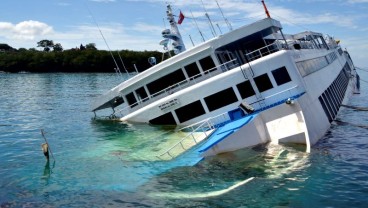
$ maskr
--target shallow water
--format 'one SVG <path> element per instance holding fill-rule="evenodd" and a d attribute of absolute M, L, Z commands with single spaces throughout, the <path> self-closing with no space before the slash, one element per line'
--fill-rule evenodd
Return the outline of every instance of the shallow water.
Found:
<path fill-rule="evenodd" d="M 304 153 L 304 146 L 281 146 L 275 147 L 264 145 L 205 159 L 193 167 L 182 166 L 178 164 L 159 161 L 155 157 L 164 147 L 159 143 L 163 140 L 168 143 L 167 138 L 160 136 L 169 129 L 152 126 L 92 120 L 93 115 L 90 111 L 90 104 L 93 98 L 120 82 L 119 78 L 112 74 L 0 74 L 0 203 L 1 207 L 273 207 L 277 206 L 292 207 L 365 207 L 368 201 L 368 130 L 357 125 L 368 125 L 367 112 L 343 108 L 338 117 L 346 123 L 333 124 L 326 136 L 315 145 L 310 154 Z M 43 140 L 40 129 L 44 129 L 56 162 L 47 164 L 41 150 Z M 368 94 L 366 90 L 367 84 L 362 82 L 362 94 L 353 96 L 349 104 L 357 106 L 367 106 Z M 361 77 L 367 80 L 366 76 L 362 72 Z"/>

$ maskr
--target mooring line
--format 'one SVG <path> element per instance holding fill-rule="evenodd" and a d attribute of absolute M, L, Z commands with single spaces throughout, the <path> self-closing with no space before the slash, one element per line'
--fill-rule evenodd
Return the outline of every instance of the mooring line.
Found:
<path fill-rule="evenodd" d="M 353 106 L 341 104 L 342 107 L 344 107 L 356 110 L 363 111 L 368 111 L 368 107 L 365 107 Z"/>
<path fill-rule="evenodd" d="M 361 128 L 366 129 L 368 129 L 368 126 L 366 125 L 361 125 L 355 124 L 348 122 L 342 121 L 340 120 L 336 119 L 334 120 L 337 124 L 348 125 Z"/>

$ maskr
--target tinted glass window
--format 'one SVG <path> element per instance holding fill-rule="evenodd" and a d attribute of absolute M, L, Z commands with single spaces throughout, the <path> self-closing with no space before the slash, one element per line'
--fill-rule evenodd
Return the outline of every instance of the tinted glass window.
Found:
<path fill-rule="evenodd" d="M 224 90 L 209 96 L 204 98 L 204 99 L 209 110 L 212 111 L 220 108 L 238 101 L 238 100 L 234 91 L 232 88 L 227 88 L 229 89 Z"/>
<path fill-rule="evenodd" d="M 189 77 L 192 77 L 200 73 L 199 69 L 196 63 L 196 62 L 193 63 L 188 65 L 184 67 Z"/>
<path fill-rule="evenodd" d="M 200 60 L 199 61 L 200 64 L 204 72 L 205 71 L 206 71 L 215 67 L 215 65 L 211 57 L 209 56 Z"/>
<path fill-rule="evenodd" d="M 160 91 L 170 86 L 182 81 L 186 79 L 182 70 L 180 69 L 178 70 L 160 78 L 146 85 L 151 95 Z"/>
<path fill-rule="evenodd" d="M 151 120 L 149 122 L 150 124 L 159 125 L 176 125 L 175 119 L 174 118 L 171 112 L 167 113 Z"/>
<path fill-rule="evenodd" d="M 126 95 L 126 99 L 129 105 L 131 105 L 135 104 L 136 105 L 132 106 L 133 107 L 137 105 L 136 101 L 137 103 L 137 101 L 132 91 L 131 93 L 130 93 Z"/>
<path fill-rule="evenodd" d="M 200 101 L 196 101 L 180 108 L 175 110 L 176 114 L 178 118 L 181 123 L 187 121 L 191 119 L 199 116 L 205 114 L 205 111 Z"/>
<path fill-rule="evenodd" d="M 237 85 L 237 88 L 242 98 L 244 99 L 251 96 L 255 95 L 255 93 L 249 80 L 246 81 L 241 83 Z"/>
<path fill-rule="evenodd" d="M 255 78 L 254 79 L 254 80 L 259 91 L 262 92 L 263 92 L 272 88 L 273 88 L 272 84 L 267 74 L 264 74 L 259 76 Z"/>
<path fill-rule="evenodd" d="M 136 93 L 139 99 L 140 98 L 142 100 L 148 97 L 148 96 L 144 88 L 145 87 L 142 87 L 138 89 L 137 88 Z"/>
<path fill-rule="evenodd" d="M 277 85 L 281 85 L 291 81 L 291 79 L 287 70 L 285 67 L 282 67 L 272 71 L 272 73 L 277 84 Z"/>

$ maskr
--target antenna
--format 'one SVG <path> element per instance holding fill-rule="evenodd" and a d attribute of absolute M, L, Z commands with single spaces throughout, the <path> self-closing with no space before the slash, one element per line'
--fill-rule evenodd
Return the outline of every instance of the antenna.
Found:
<path fill-rule="evenodd" d="M 194 48 L 195 45 L 192 39 L 191 35 L 189 35 L 189 37 Z"/>
<path fill-rule="evenodd" d="M 218 23 L 215 25 L 217 26 L 219 31 L 220 31 L 220 34 L 222 34 L 222 31 Z"/>
<path fill-rule="evenodd" d="M 212 34 L 215 38 L 217 35 L 215 29 L 210 18 L 204 5 L 203 0 L 201 0 L 202 4 L 203 7 L 205 11 L 205 15 L 207 18 L 209 22 L 211 29 Z"/>
<path fill-rule="evenodd" d="M 122 64 L 126 74 L 127 74 L 128 77 L 130 77 L 130 76 L 126 68 L 122 59 L 119 51 L 118 50 L 118 55 Z"/>
<path fill-rule="evenodd" d="M 260 1 L 262 2 L 265 12 L 267 16 L 267 18 L 271 18 L 266 5 L 264 1 L 265 0 Z"/>
<path fill-rule="evenodd" d="M 120 76 L 122 76 L 118 65 L 116 61 L 108 44 L 100 28 L 91 11 L 87 5 L 87 8 L 89 12 L 97 27 L 106 45 L 115 64 L 116 68 L 114 68 L 116 73 Z"/>
<path fill-rule="evenodd" d="M 198 26 L 197 22 L 192 12 L 193 11 L 190 11 L 193 19 L 194 19 L 195 24 L 202 38 L 203 42 L 205 42 L 205 40 L 201 31 Z"/>
<path fill-rule="evenodd" d="M 169 40 L 169 39 L 173 40 L 172 46 L 173 44 L 175 54 L 181 53 L 182 52 L 186 50 L 184 43 L 181 36 L 176 22 L 174 16 L 172 12 L 171 6 L 172 5 L 168 4 L 166 14 L 170 24 L 171 28 L 172 29 L 165 29 L 162 33 L 163 38 L 165 38 L 165 40 Z"/>
<path fill-rule="evenodd" d="M 233 29 L 230 23 L 226 17 L 225 17 L 223 12 L 217 0 L 216 1 L 216 2 L 221 13 L 225 21 L 225 22 L 227 25 L 230 31 L 234 30 Z"/>

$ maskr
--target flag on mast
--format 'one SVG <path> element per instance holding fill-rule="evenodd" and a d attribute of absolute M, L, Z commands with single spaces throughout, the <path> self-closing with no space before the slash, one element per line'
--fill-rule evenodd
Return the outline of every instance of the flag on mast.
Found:
<path fill-rule="evenodd" d="M 181 11 L 180 12 L 178 20 L 178 24 L 181 24 L 183 21 L 185 17 Z"/>

